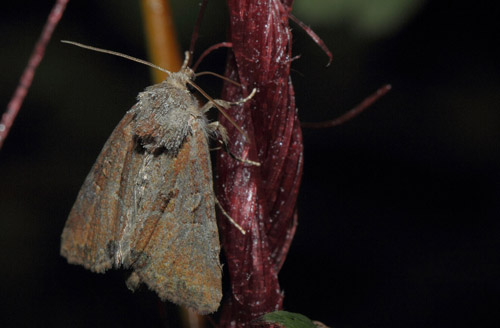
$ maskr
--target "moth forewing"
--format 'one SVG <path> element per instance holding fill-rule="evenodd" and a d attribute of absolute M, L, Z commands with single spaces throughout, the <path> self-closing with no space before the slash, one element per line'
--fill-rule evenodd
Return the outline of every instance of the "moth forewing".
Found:
<path fill-rule="evenodd" d="M 169 76 L 164 82 L 149 87 L 139 94 L 137 103 L 125 116 L 112 133 L 85 181 L 69 216 L 62 234 L 61 253 L 70 263 L 79 264 L 95 272 L 103 272 L 112 267 L 121 267 L 133 270 L 128 286 L 134 288 L 143 282 L 163 299 L 188 306 L 202 314 L 216 312 L 221 300 L 221 269 L 219 259 L 220 248 L 215 213 L 212 175 L 207 136 L 207 121 L 196 100 L 186 87 L 186 83 L 192 78 L 192 71 L 188 67 Z"/>

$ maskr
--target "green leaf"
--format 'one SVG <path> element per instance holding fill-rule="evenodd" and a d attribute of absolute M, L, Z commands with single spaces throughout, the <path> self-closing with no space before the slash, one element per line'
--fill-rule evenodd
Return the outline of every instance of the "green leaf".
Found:
<path fill-rule="evenodd" d="M 294 313 L 285 311 L 274 311 L 276 312 L 271 312 L 264 315 L 259 319 L 267 323 L 278 324 L 285 328 L 317 328 L 315 324 L 310 319 L 303 315 L 298 313 Z"/>
<path fill-rule="evenodd" d="M 392 33 L 396 31 L 411 20 L 424 6 L 428 0 L 379 0 L 375 1 L 371 0 L 303 0 L 294 2 L 294 12 L 297 17 L 308 25 L 315 27 L 331 27 L 346 26 L 355 33 L 366 36 L 384 36 Z"/>

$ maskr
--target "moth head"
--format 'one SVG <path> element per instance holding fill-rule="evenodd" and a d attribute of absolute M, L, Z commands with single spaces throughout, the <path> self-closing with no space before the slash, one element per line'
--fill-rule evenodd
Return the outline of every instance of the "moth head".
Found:
<path fill-rule="evenodd" d="M 231 83 L 241 86 L 240 84 L 227 78 L 217 74 L 208 72 L 203 72 L 195 74 L 192 69 L 188 67 L 190 57 L 190 53 L 186 50 L 185 55 L 185 59 L 180 70 L 177 72 L 173 73 L 161 67 L 146 61 L 127 55 L 117 52 L 86 45 L 71 41 L 61 40 L 61 42 L 74 45 L 79 47 L 98 52 L 105 53 L 128 59 L 145 65 L 159 70 L 168 74 L 168 76 L 165 81 L 169 81 L 169 83 L 175 84 L 180 87 L 184 87 L 189 84 L 197 90 L 209 101 L 215 105 L 221 114 L 225 116 L 227 120 L 241 132 L 245 139 L 248 139 L 245 133 L 213 98 L 209 96 L 198 86 L 193 81 L 195 76 L 199 76 L 205 74 L 210 74 L 221 78 Z M 255 89 L 250 96 L 246 98 L 250 99 L 255 92 Z"/>

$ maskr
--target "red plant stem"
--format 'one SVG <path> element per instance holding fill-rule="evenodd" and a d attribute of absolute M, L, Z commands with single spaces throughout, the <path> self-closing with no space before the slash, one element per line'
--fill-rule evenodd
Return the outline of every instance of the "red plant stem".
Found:
<path fill-rule="evenodd" d="M 334 127 L 345 123 L 358 115 L 391 90 L 392 86 L 390 84 L 386 84 L 378 89 L 377 91 L 369 96 L 356 106 L 336 119 L 320 122 L 301 122 L 301 126 L 307 128 L 323 128 Z"/>
<path fill-rule="evenodd" d="M 333 57 L 330 51 L 326 45 L 318 35 L 309 27 L 290 13 L 289 18 L 297 24 L 312 38 L 314 42 L 318 44 L 319 47 L 325 52 L 329 59 L 329 60 L 326 66 L 330 65 L 333 59 Z"/>
<path fill-rule="evenodd" d="M 232 44 L 229 42 L 222 42 L 214 45 L 205 50 L 202 54 L 197 60 L 196 62 L 192 67 L 193 71 L 196 71 L 199 65 L 206 56 L 211 53 L 211 52 L 223 47 L 230 48 L 232 47 Z"/>
<path fill-rule="evenodd" d="M 241 83 L 243 88 L 225 83 L 222 99 L 237 100 L 249 94 L 253 88 L 258 88 L 258 93 L 242 106 L 230 108 L 229 115 L 248 133 L 248 141 L 223 117 L 219 121 L 227 128 L 232 152 L 240 157 L 261 162 L 260 168 L 233 160 L 223 152 L 218 155 L 217 168 L 217 196 L 222 205 L 236 222 L 245 229 L 246 235 L 242 234 L 226 220 L 219 220 L 222 243 L 226 256 L 232 290 L 231 296 L 223 306 L 220 327 L 245 327 L 252 320 L 265 313 L 282 308 L 283 295 L 278 282 L 278 273 L 283 263 L 295 231 L 296 224 L 295 205 L 302 172 L 303 154 L 302 134 L 296 113 L 293 87 L 289 76 L 291 60 L 291 33 L 288 23 L 292 0 L 228 0 L 230 23 L 229 40 L 233 45 L 226 69 L 226 76 Z"/>
<path fill-rule="evenodd" d="M 45 50 L 54 30 L 61 18 L 69 0 L 57 0 L 52 9 L 48 17 L 40 37 L 36 44 L 28 63 L 20 79 L 19 83 L 13 96 L 9 103 L 8 103 L 6 112 L 2 115 L 2 119 L 0 123 L 0 150 L 11 128 L 32 83 L 36 70 L 44 56 Z"/>
<path fill-rule="evenodd" d="M 190 54 L 190 58 L 187 66 L 191 66 L 192 61 L 195 48 L 195 45 L 198 38 L 199 32 L 203 18 L 208 2 L 208 0 L 202 0 L 202 3 L 200 4 L 200 8 L 197 19 L 195 23 L 191 39 L 190 47 L 189 50 Z"/>

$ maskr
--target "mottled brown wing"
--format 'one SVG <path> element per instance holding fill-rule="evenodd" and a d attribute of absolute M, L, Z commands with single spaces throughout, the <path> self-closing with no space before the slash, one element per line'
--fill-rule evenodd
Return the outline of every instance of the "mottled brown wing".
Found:
<path fill-rule="evenodd" d="M 134 272 L 127 284 L 133 289 L 142 281 L 163 299 L 167 299 L 175 303 L 188 306 L 202 314 L 216 311 L 222 298 L 221 286 L 220 249 L 215 214 L 211 167 L 206 136 L 196 118 L 191 121 L 191 131 L 178 151 L 155 151 L 150 153 L 138 145 L 132 131 L 135 124 L 133 111 L 129 111 L 113 131 L 82 187 L 64 228 L 62 236 L 61 253 L 70 263 L 79 264 L 95 272 L 103 272 L 112 267 L 132 268 Z"/>
<path fill-rule="evenodd" d="M 110 268 L 114 265 L 114 245 L 119 237 L 123 187 L 121 176 L 127 169 L 130 157 L 134 150 L 134 142 L 132 136 L 131 122 L 134 116 L 133 112 L 128 112 L 114 130 L 104 146 L 99 156 L 83 184 L 67 220 L 62 234 L 61 255 L 67 258 L 69 263 L 82 265 L 86 268 L 95 272 L 103 272 Z"/>
<path fill-rule="evenodd" d="M 198 121 L 194 120 L 191 125 L 192 133 L 188 135 L 175 157 L 165 154 L 143 156 L 137 163 L 137 180 L 133 191 L 135 203 L 129 206 L 137 208 L 138 223 L 128 239 L 132 261 L 123 263 L 133 268 L 134 272 L 128 282 L 129 287 L 134 288 L 139 282 L 143 282 L 163 299 L 167 299 L 175 303 L 191 307 L 201 314 L 216 312 L 222 296 L 221 285 L 221 269 L 219 259 L 220 248 L 215 215 L 212 175 L 207 139 Z M 127 239 L 123 238 L 122 248 L 127 249 Z"/>

